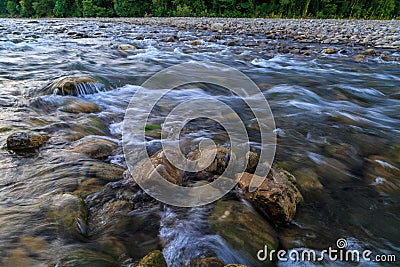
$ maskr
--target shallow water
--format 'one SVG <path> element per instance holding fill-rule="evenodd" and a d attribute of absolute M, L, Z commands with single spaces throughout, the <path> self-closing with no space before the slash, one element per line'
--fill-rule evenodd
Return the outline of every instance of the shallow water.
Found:
<path fill-rule="evenodd" d="M 275 118 L 278 140 L 275 162 L 291 172 L 298 178 L 305 201 L 298 211 L 295 221 L 290 226 L 278 228 L 281 247 L 285 249 L 300 248 L 324 249 L 335 244 L 338 238 L 344 238 L 364 249 L 368 248 L 375 254 L 395 254 L 400 261 L 400 156 L 400 66 L 395 63 L 386 63 L 375 60 L 364 63 L 357 63 L 339 55 L 327 55 L 319 57 L 274 54 L 259 47 L 227 46 L 220 42 L 191 46 L 191 41 L 216 34 L 206 31 L 200 38 L 194 30 L 180 31 L 176 28 L 131 25 L 127 23 L 106 23 L 98 21 L 40 20 L 36 23 L 29 23 L 25 20 L 2 20 L 0 25 L 0 144 L 5 144 L 7 136 L 16 131 L 30 130 L 48 133 L 52 138 L 47 147 L 28 157 L 12 153 L 3 148 L 0 152 L 0 257 L 5 265 L 18 258 L 26 260 L 26 266 L 55 264 L 65 252 L 79 248 L 106 251 L 101 248 L 105 237 L 94 236 L 81 240 L 59 232 L 47 217 L 54 195 L 66 192 L 73 192 L 98 161 L 70 154 L 67 149 L 73 141 L 87 135 L 103 136 L 121 145 L 122 121 L 130 99 L 140 84 L 153 74 L 168 66 L 189 61 L 212 61 L 226 64 L 241 71 L 250 77 L 259 85 L 270 105 Z M 183 266 L 198 256 L 217 256 L 227 263 L 231 261 L 254 264 L 252 260 L 236 251 L 220 236 L 210 231 L 207 225 L 208 207 L 192 209 L 158 208 L 154 205 L 140 207 L 138 214 L 128 214 L 125 224 L 116 224 L 120 229 L 116 235 L 125 247 L 133 246 L 130 251 L 126 251 L 121 263 L 137 260 L 141 252 L 135 252 L 134 246 L 143 247 L 158 236 L 164 240 L 164 254 L 170 266 Z M 70 114 L 59 109 L 65 99 L 42 89 L 58 78 L 66 75 L 89 75 L 103 84 L 108 91 L 78 97 L 98 104 L 103 111 L 96 114 Z M 249 126 L 253 150 L 257 151 L 260 146 L 245 105 L 231 94 L 207 85 L 194 85 L 189 88 L 172 91 L 159 105 L 152 118 L 155 123 L 161 122 L 170 108 L 178 103 L 201 96 L 213 97 L 232 105 Z M 185 137 L 188 143 L 210 136 L 223 145 L 227 141 L 222 130 L 212 124 L 194 124 Z M 154 218 L 154 224 L 141 231 L 139 226 L 128 226 L 130 221 L 145 220 Z M 125 166 L 121 149 L 105 161 Z M 178 42 L 160 42 L 170 35 L 185 37 L 190 41 Z M 126 43 L 134 44 L 138 49 L 130 51 L 119 51 L 116 46 Z M 155 152 L 159 147 L 157 141 L 150 141 L 148 147 Z M 319 180 L 319 186 L 307 184 L 309 176 Z M 71 32 L 86 33 L 88 38 L 75 38 Z M 250 38 L 269 42 L 256 35 Z M 241 37 L 227 35 L 225 40 Z M 28 242 L 29 237 L 34 240 L 35 246 Z"/>

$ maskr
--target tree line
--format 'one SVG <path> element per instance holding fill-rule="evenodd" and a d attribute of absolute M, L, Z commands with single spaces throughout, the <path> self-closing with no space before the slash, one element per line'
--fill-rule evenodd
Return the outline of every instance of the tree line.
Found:
<path fill-rule="evenodd" d="M 391 19 L 400 17 L 400 0 L 263 0 L 146 0 L 0 0 L 0 16 L 9 17 L 142 17 L 146 15 L 163 16 L 196 16 L 219 17 L 268 17 L 291 18 L 344 18 L 367 19 Z"/>

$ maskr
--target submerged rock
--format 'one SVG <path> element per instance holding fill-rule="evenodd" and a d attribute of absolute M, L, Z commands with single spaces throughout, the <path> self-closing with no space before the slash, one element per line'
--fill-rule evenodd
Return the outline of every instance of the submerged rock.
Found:
<path fill-rule="evenodd" d="M 7 139 L 7 148 L 10 150 L 19 151 L 36 149 L 43 145 L 46 141 L 48 141 L 50 137 L 48 135 L 25 132 L 20 132 L 10 135 Z"/>
<path fill-rule="evenodd" d="M 73 191 L 73 194 L 77 195 L 83 198 L 84 198 L 93 193 L 96 192 L 100 191 L 102 189 L 106 182 L 96 178 L 90 178 L 87 180 L 85 180 L 80 183 L 75 191 Z"/>
<path fill-rule="evenodd" d="M 25 266 L 32 266 L 33 262 L 33 260 L 29 255 L 27 251 L 26 252 L 24 248 L 16 248 L 9 251 L 8 250 L 7 256 L 2 261 L 2 266 L 5 267 Z"/>
<path fill-rule="evenodd" d="M 102 138 L 94 137 L 89 137 L 78 141 L 73 144 L 73 146 L 71 150 L 72 152 L 85 154 L 92 158 L 97 159 L 102 159 L 106 158 L 111 155 L 113 150 L 119 146 L 114 142 Z"/>
<path fill-rule="evenodd" d="M 324 188 L 320 181 L 319 181 L 317 173 L 312 169 L 310 168 L 302 168 L 298 170 L 296 170 L 295 174 L 297 178 L 297 183 L 300 189 L 304 191 L 313 191 L 317 190 L 319 191 L 324 189 Z"/>
<path fill-rule="evenodd" d="M 122 44 L 118 45 L 117 49 L 120 50 L 125 51 L 130 50 L 134 50 L 138 49 L 133 45 L 129 44 Z"/>
<path fill-rule="evenodd" d="M 110 256 L 106 254 L 87 249 L 78 249 L 68 253 L 58 262 L 56 266 L 71 267 L 81 267 L 92 266 L 111 267 L 118 266 L 118 262 Z"/>
<path fill-rule="evenodd" d="M 74 114 L 83 113 L 97 113 L 101 111 L 101 108 L 96 104 L 79 98 L 75 98 L 68 101 L 59 109 L 61 110 L 70 113 L 76 113 Z"/>
<path fill-rule="evenodd" d="M 70 194 L 61 194 L 55 196 L 50 206 L 49 215 L 49 219 L 55 222 L 57 226 L 60 233 L 65 235 L 68 237 L 74 237 L 80 239 L 85 236 L 87 231 L 86 227 L 87 217 L 88 212 L 85 204 L 83 200 L 77 196 Z"/>
<path fill-rule="evenodd" d="M 254 175 L 246 173 L 237 174 L 237 178 L 240 178 L 239 187 L 244 191 L 247 198 L 257 207 L 265 211 L 270 218 L 276 223 L 287 223 L 293 220 L 296 213 L 297 204 L 298 204 L 304 199 L 296 186 L 296 181 L 295 177 L 285 170 L 280 170 L 271 168 L 270 172 L 259 187 L 253 192 L 248 192 L 250 183 Z M 257 175 L 256 178 L 263 179 Z"/>
<path fill-rule="evenodd" d="M 260 263 L 256 258 L 257 252 L 266 245 L 269 249 L 276 249 L 278 246 L 277 234 L 271 225 L 249 205 L 241 201 L 231 200 L 220 200 L 217 203 L 209 219 L 209 223 L 211 230 L 215 232 L 225 239 L 233 249 L 243 252 L 248 260 L 252 262 L 256 265 Z"/>
<path fill-rule="evenodd" d="M 202 45 L 202 41 L 200 40 L 195 40 L 191 42 L 190 45 L 195 46 L 197 46 Z"/>
<path fill-rule="evenodd" d="M 167 267 L 167 264 L 163 255 L 161 251 L 157 250 L 151 252 L 140 260 L 140 262 L 135 266 L 138 267 Z"/>
<path fill-rule="evenodd" d="M 122 167 L 118 165 L 104 162 L 100 161 L 94 161 L 92 162 L 86 162 L 82 167 L 82 175 L 85 177 L 89 177 L 96 178 L 109 182 L 121 180 L 123 177 L 123 173 L 125 172 L 125 168 Z"/>

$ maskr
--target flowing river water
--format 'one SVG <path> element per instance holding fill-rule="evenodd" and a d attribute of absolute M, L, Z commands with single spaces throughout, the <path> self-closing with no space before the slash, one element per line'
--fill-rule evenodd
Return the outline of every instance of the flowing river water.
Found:
<path fill-rule="evenodd" d="M 208 222 L 213 204 L 193 209 L 175 208 L 145 201 L 146 197 L 134 190 L 123 189 L 124 185 L 97 172 L 105 164 L 126 167 L 122 151 L 121 127 L 127 105 L 140 84 L 156 72 L 179 63 L 205 61 L 223 63 L 242 71 L 258 84 L 269 103 L 275 118 L 278 140 L 275 162 L 296 176 L 304 199 L 291 225 L 275 227 L 282 249 L 311 248 L 319 251 L 334 245 L 339 238 L 344 238 L 354 248 L 371 250 L 375 254 L 394 254 L 400 261 L 400 68 L 398 64 L 373 60 L 361 64 L 338 54 L 309 57 L 298 55 L 273 53 L 256 46 L 228 45 L 218 42 L 204 42 L 192 46 L 191 41 L 216 35 L 210 31 L 180 30 L 174 27 L 140 26 L 127 23 L 107 23 L 97 20 L 41 20 L 35 21 L 2 19 L 0 25 L 0 143 L 3 147 L 0 152 L 0 266 L 128 266 L 153 249 L 161 248 L 169 266 L 185 266 L 197 257 L 215 256 L 227 263 L 242 263 L 251 266 L 265 266 L 255 256 L 243 252 L 210 228 Z M 220 99 L 233 106 L 240 115 L 248 111 L 237 98 L 221 90 L 203 84 L 173 91 L 159 106 L 152 120 L 158 124 L 170 107 L 188 99 L 204 96 Z M 29 155 L 20 155 L 7 150 L 5 144 L 8 136 L 19 131 L 46 132 L 51 138 L 43 148 Z M 58 78 L 71 75 L 90 76 L 98 80 L 89 94 L 70 96 L 53 95 L 48 86 Z M 111 156 L 101 160 L 86 158 L 71 152 L 71 145 L 79 139 L 95 136 L 117 144 Z M 81 206 L 64 193 L 84 191 L 83 196 L 91 217 L 83 222 L 83 215 L 71 231 L 60 231 L 60 218 L 79 212 Z M 223 143 L 225 138 L 218 127 L 197 124 L 188 130 L 193 138 L 210 137 Z M 72 113 L 65 109 L 65 104 L 85 100 L 100 106 L 101 113 Z M 96 204 L 106 199 L 130 199 L 135 207 L 123 208 L 128 202 L 114 202 L 115 206 L 99 208 Z M 166 37 L 176 35 L 188 41 L 162 42 Z M 122 51 L 117 45 L 133 44 L 136 49 Z M 305 266 L 300 263 L 281 262 L 273 263 L 282 266 Z M 158 150 L 157 142 L 150 143 L 150 149 Z M 335 266 L 339 263 L 325 261 L 320 264 Z M 257 149 L 257 137 L 253 136 L 252 146 Z M 225 39 L 250 37 L 227 35 Z M 250 38 L 266 41 L 261 35 Z M 85 264 L 80 263 L 79 258 L 86 258 Z M 62 212 L 56 212 L 61 204 Z M 74 224 L 64 220 L 62 224 Z M 244 240 L 245 245 L 252 240 Z"/>

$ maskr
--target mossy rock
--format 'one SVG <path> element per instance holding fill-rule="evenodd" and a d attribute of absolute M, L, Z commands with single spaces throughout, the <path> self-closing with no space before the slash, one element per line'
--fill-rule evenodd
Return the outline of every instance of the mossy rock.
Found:
<path fill-rule="evenodd" d="M 7 139 L 7 147 L 9 150 L 20 151 L 29 150 L 33 150 L 38 148 L 44 144 L 50 138 L 49 136 L 45 134 L 41 134 L 24 132 L 20 132 L 10 135 Z"/>
<path fill-rule="evenodd" d="M 94 162 L 87 163 L 87 165 L 84 169 L 85 173 L 86 171 L 85 177 L 93 177 L 104 180 L 109 182 L 121 180 L 123 177 L 123 173 L 125 172 L 125 168 L 122 167 L 118 165 L 114 164 L 97 161 L 92 161 Z"/>
<path fill-rule="evenodd" d="M 278 240 L 276 232 L 268 222 L 248 205 L 241 201 L 231 200 L 220 200 L 217 203 L 209 219 L 209 224 L 212 231 L 218 234 L 227 241 L 230 246 L 234 249 L 244 253 L 246 256 L 248 261 L 255 263 L 259 263 L 256 257 L 258 251 L 264 248 L 265 244 L 269 249 L 276 249 L 278 246 Z"/>
<path fill-rule="evenodd" d="M 90 86 L 95 86 L 95 84 L 99 84 L 97 80 L 91 77 L 87 76 L 67 76 L 59 79 L 55 82 L 53 83 L 51 87 L 52 93 L 60 95 L 74 95 L 74 96 L 78 95 L 82 93 L 78 87 L 80 85 L 85 86 L 89 86 L 90 89 L 92 87 Z M 94 92 L 88 91 L 84 92 L 85 93 L 92 93 Z"/>
<path fill-rule="evenodd" d="M 167 267 L 167 264 L 163 255 L 161 251 L 157 250 L 151 252 L 150 253 L 140 260 L 136 267 Z"/>
<path fill-rule="evenodd" d="M 83 181 L 79 184 L 78 188 L 74 191 L 73 192 L 74 195 L 78 195 L 79 197 L 84 198 L 93 193 L 100 191 L 104 186 L 106 182 L 98 179 L 96 178 L 90 178 L 88 179 Z"/>
<path fill-rule="evenodd" d="M 146 124 L 145 128 L 144 126 L 145 134 L 146 136 L 154 138 L 160 139 L 162 134 L 162 128 L 160 124 Z"/>

